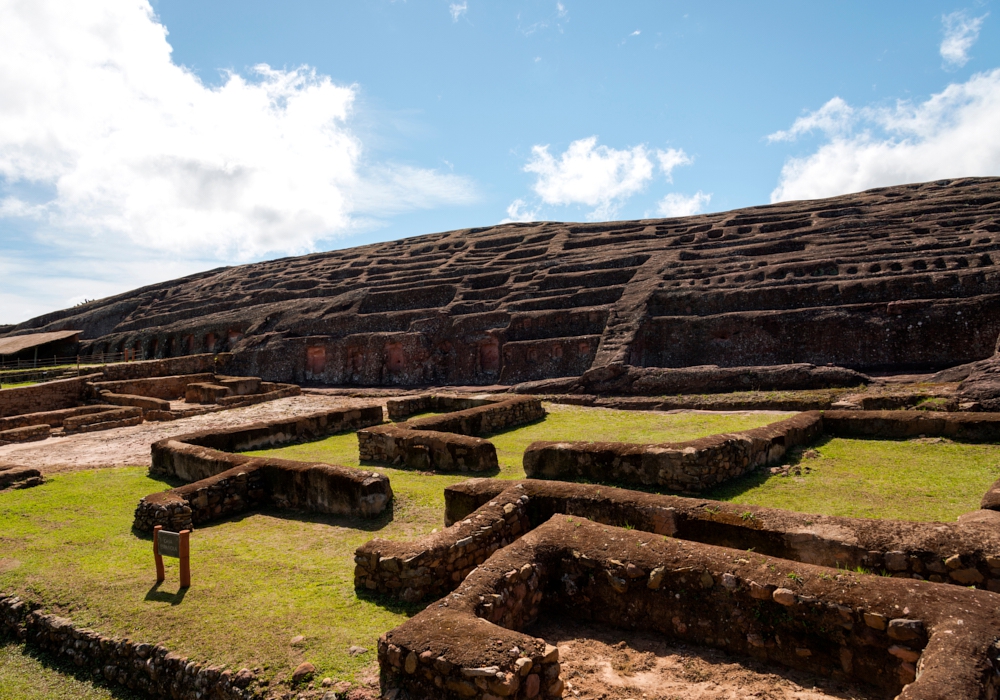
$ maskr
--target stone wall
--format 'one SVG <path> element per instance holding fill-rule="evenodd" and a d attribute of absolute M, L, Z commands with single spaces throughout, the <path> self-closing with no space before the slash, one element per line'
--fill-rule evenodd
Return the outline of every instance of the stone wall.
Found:
<path fill-rule="evenodd" d="M 169 401 L 180 399 L 184 397 L 187 386 L 193 383 L 213 381 L 214 376 L 210 373 L 196 373 L 198 374 L 158 376 L 108 381 L 93 382 L 94 391 L 98 395 L 105 391 L 120 394 L 128 394 L 156 398 Z"/>
<path fill-rule="evenodd" d="M 141 408 L 133 407 L 114 407 L 101 412 L 89 413 L 66 418 L 63 421 L 63 430 L 67 434 L 96 431 L 141 424 L 143 420 Z"/>
<path fill-rule="evenodd" d="M 167 376 L 222 372 L 228 367 L 233 357 L 230 353 L 204 353 L 177 357 L 115 364 L 107 365 L 101 369 L 105 380 L 115 381 Z"/>
<path fill-rule="evenodd" d="M 21 599 L 0 595 L 0 635 L 26 642 L 73 664 L 83 672 L 102 677 L 110 683 L 141 692 L 155 698 L 178 700 L 249 700 L 264 697 L 264 692 L 258 690 L 256 676 L 248 668 L 236 672 L 189 660 L 160 645 L 110 637 L 77 626 L 68 619 L 40 612 Z"/>
<path fill-rule="evenodd" d="M 36 441 L 43 440 L 49 437 L 51 430 L 50 426 L 46 424 L 40 424 L 4 430 L 0 430 L 0 446 L 13 443 Z"/>
<path fill-rule="evenodd" d="M 859 574 L 804 564 L 592 523 L 582 518 L 559 515 L 492 557 L 472 573 L 455 592 L 384 635 L 378 646 L 383 696 L 444 699 L 506 697 L 514 699 L 563 697 L 558 652 L 519 632 L 543 606 L 550 614 L 588 620 L 613 627 L 654 631 L 686 644 L 719 648 L 732 653 L 825 676 L 846 677 L 905 700 L 942 700 L 995 697 L 1000 670 L 994 643 L 1000 620 L 992 593 Z"/>
<path fill-rule="evenodd" d="M 152 464 L 149 473 L 180 478 L 189 481 L 197 481 L 227 470 L 233 466 L 225 454 L 261 449 L 317 439 L 338 433 L 378 424 L 382 421 L 381 405 L 319 412 L 290 419 L 257 423 L 226 430 L 206 430 L 162 440 L 152 445 Z M 209 448 L 208 452 L 193 447 Z"/>
<path fill-rule="evenodd" d="M 170 401 L 162 399 L 139 395 L 113 393 L 109 391 L 102 391 L 100 394 L 100 400 L 110 404 L 121 406 L 130 406 L 143 409 L 144 414 L 148 411 L 166 412 L 170 410 Z"/>
<path fill-rule="evenodd" d="M 15 428 L 38 425 L 47 425 L 52 428 L 62 427 L 63 421 L 68 418 L 93 413 L 99 413 L 107 410 L 113 406 L 97 404 L 65 409 L 20 415 L 0 419 L 0 430 L 7 430 Z"/>
<path fill-rule="evenodd" d="M 14 467 L 0 466 L 0 490 L 11 488 L 26 488 L 38 485 L 44 482 L 40 470 L 34 468 L 24 467 Z"/>
<path fill-rule="evenodd" d="M 400 426 L 405 424 L 378 426 L 357 431 L 359 454 L 361 462 L 378 462 L 423 471 L 452 472 L 489 472 L 498 470 L 499 466 L 495 446 L 485 439 L 428 430 L 413 430 Z"/>
<path fill-rule="evenodd" d="M 1000 413 L 954 413 L 919 411 L 880 411 L 832 410 L 823 412 L 823 429 L 827 434 L 843 437 L 894 439 L 914 438 L 919 436 L 934 437 L 943 437 L 962 442 L 1000 442 Z"/>
<path fill-rule="evenodd" d="M 427 430 L 471 436 L 484 436 L 510 428 L 527 424 L 545 417 L 545 412 L 539 399 L 532 397 L 516 397 L 502 400 L 479 406 L 409 421 L 400 426 L 415 430 Z"/>
<path fill-rule="evenodd" d="M 359 451 L 362 460 L 395 464 L 419 470 L 488 472 L 499 468 L 495 447 L 488 441 L 477 437 L 541 419 L 546 414 L 539 399 L 532 397 L 518 397 L 486 402 L 480 405 L 444 414 L 358 431 Z M 445 408 L 449 405 L 462 405 L 450 398 L 438 402 L 432 397 L 421 397 L 393 408 L 397 413 L 430 407 Z"/>
<path fill-rule="evenodd" d="M 0 418 L 31 413 L 45 412 L 75 407 L 84 398 L 87 383 L 100 378 L 101 374 L 95 374 L 43 383 L 30 386 L 0 389 Z"/>
<path fill-rule="evenodd" d="M 553 479 L 583 479 L 659 486 L 683 492 L 699 492 L 743 475 L 759 467 L 779 461 L 789 448 L 814 441 L 821 434 L 823 422 L 819 412 L 807 412 L 764 427 L 733 434 L 720 434 L 685 442 L 647 445 L 621 443 L 540 441 L 531 444 L 524 453 L 523 464 L 526 476 Z"/>
<path fill-rule="evenodd" d="M 388 399 L 386 403 L 387 412 L 390 420 L 395 421 L 403 420 L 415 414 L 429 411 L 450 412 L 496 403 L 499 399 L 491 397 L 475 397 L 434 394 L 422 394 L 422 395 Z"/>
<path fill-rule="evenodd" d="M 267 506 L 311 512 L 369 518 L 380 515 L 393 497 L 388 477 L 377 473 L 320 463 L 309 463 L 277 459 L 249 458 L 239 455 L 225 455 L 216 451 L 194 447 L 194 451 L 215 452 L 215 461 L 221 465 L 230 464 L 230 468 L 207 478 L 164 492 L 152 494 L 142 499 L 136 508 L 133 527 L 140 532 L 151 532 L 155 525 L 162 525 L 169 530 L 189 529 L 229 516 Z"/>
<path fill-rule="evenodd" d="M 134 527 L 141 531 L 149 531 L 157 524 L 175 528 L 184 528 L 266 505 L 325 513 L 371 517 L 380 514 L 392 499 L 392 493 L 388 478 L 378 473 L 319 463 L 309 463 L 271 458 L 258 458 L 233 453 L 311 440 L 380 422 L 383 414 L 380 405 L 351 409 L 319 412 L 288 420 L 259 423 L 228 430 L 197 432 L 160 441 L 153 445 L 150 473 L 194 482 L 168 491 L 149 495 L 141 500 L 136 509 Z"/>
<path fill-rule="evenodd" d="M 647 532 L 824 566 L 864 570 L 893 577 L 969 586 L 1000 592 L 1000 513 L 985 509 L 962 515 L 956 523 L 928 523 L 827 516 L 674 496 L 659 495 L 597 485 L 531 480 L 472 479 L 445 488 L 445 525 L 468 520 L 486 504 L 508 493 L 530 496 L 528 512 L 531 527 L 537 527 L 559 513 L 578 516 L 609 525 L 623 525 Z"/>
<path fill-rule="evenodd" d="M 478 566 L 497 550 L 508 545 L 530 529 L 527 513 L 528 498 L 521 489 L 512 488 L 503 492 L 457 524 L 442 531 L 407 542 L 386 540 L 378 538 L 369 541 L 355 551 L 355 587 L 361 590 L 372 591 L 397 597 L 408 602 L 416 602 L 428 596 L 439 597 L 454 589 Z"/>

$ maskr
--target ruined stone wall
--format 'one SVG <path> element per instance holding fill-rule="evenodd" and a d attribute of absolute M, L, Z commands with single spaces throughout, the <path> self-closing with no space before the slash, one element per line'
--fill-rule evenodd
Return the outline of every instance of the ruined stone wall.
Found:
<path fill-rule="evenodd" d="M 76 407 L 84 398 L 87 383 L 102 376 L 97 374 L 27 386 L 4 389 L 0 389 L 0 418 L 18 415 L 52 411 Z"/>
<path fill-rule="evenodd" d="M 311 512 L 369 518 L 381 514 L 393 497 L 388 477 L 377 473 L 320 463 L 308 463 L 278 459 L 248 458 L 238 455 L 227 455 L 202 448 L 193 448 L 205 452 L 215 452 L 211 459 L 221 466 L 231 465 L 229 469 L 171 490 L 147 496 L 140 500 L 135 512 L 133 526 L 137 531 L 150 532 L 156 524 L 169 529 L 190 529 L 222 518 L 267 506 Z"/>
<path fill-rule="evenodd" d="M 163 440 L 153 444 L 151 473 L 177 477 L 190 481 L 196 481 L 226 470 L 228 462 L 214 454 L 193 449 L 197 447 L 208 448 L 213 452 L 230 453 L 254 450 L 317 439 L 338 433 L 378 424 L 382 422 L 382 410 L 379 405 L 360 408 L 319 412 L 291 419 L 257 423 L 227 430 L 206 430 Z"/>
<path fill-rule="evenodd" d="M 157 398 L 169 401 L 184 398 L 187 386 L 192 383 L 210 382 L 214 379 L 214 375 L 210 373 L 198 373 L 187 375 L 173 375 L 93 382 L 93 390 L 97 396 L 103 391 L 107 391 L 118 394 L 126 394 Z"/>
<path fill-rule="evenodd" d="M 421 471 L 454 472 L 491 472 L 499 469 L 495 446 L 485 439 L 428 430 L 413 430 L 397 425 L 386 425 L 359 430 L 357 434 L 360 461 L 365 462 L 374 462 L 394 465 Z"/>
<path fill-rule="evenodd" d="M 411 542 L 392 541 L 376 538 L 359 547 L 355 554 L 355 588 L 391 595 L 407 602 L 416 602 L 428 596 L 439 597 L 452 590 L 491 555 L 530 530 L 527 514 L 528 497 L 522 491 L 511 489 L 484 504 L 477 512 L 446 530 Z"/>
<path fill-rule="evenodd" d="M 683 492 L 699 492 L 743 475 L 761 466 L 778 462 L 789 448 L 814 441 L 822 431 L 823 422 L 819 412 L 807 412 L 767 426 L 739 433 L 715 435 L 687 442 L 649 445 L 594 442 L 533 442 L 525 451 L 523 461 L 525 474 L 529 477 L 553 479 L 583 479 L 659 486 Z"/>
<path fill-rule="evenodd" d="M 407 421 L 405 426 L 413 430 L 427 430 L 471 436 L 483 436 L 513 427 L 524 425 L 544 418 L 545 412 L 539 399 L 531 397 L 516 397 L 462 410 L 453 411 L 445 414 Z"/>
<path fill-rule="evenodd" d="M 63 430 L 67 434 L 98 431 L 141 424 L 143 420 L 142 409 L 135 407 L 116 407 L 107 409 L 101 412 L 89 413 L 66 418 L 63 421 Z"/>
<path fill-rule="evenodd" d="M 936 523 L 930 528 L 927 523 L 827 516 L 698 499 L 644 493 L 605 486 L 532 480 L 516 482 L 498 479 L 472 479 L 445 488 L 445 525 L 467 520 L 485 504 L 516 487 L 530 498 L 528 512 L 532 528 L 540 525 L 558 514 L 567 514 L 610 525 L 627 526 L 638 530 L 740 550 L 749 550 L 793 561 L 854 570 L 859 568 L 888 576 L 976 587 L 1000 593 L 1000 516 L 989 502 L 980 510 L 963 515 L 957 522 Z M 409 551 L 417 551 L 421 540 L 415 540 Z"/>
<path fill-rule="evenodd" d="M 147 378 L 222 372 L 227 368 L 232 358 L 230 353 L 205 353 L 203 354 L 190 354 L 185 356 L 106 365 L 101 370 L 106 381 L 122 381 Z"/>
<path fill-rule="evenodd" d="M 473 408 L 497 402 L 499 399 L 491 397 L 479 397 L 457 396 L 437 394 L 424 394 L 416 396 L 408 396 L 400 398 L 388 399 L 386 403 L 387 412 L 390 420 L 396 421 L 403 420 L 418 413 L 434 411 L 443 412 L 449 412 Z"/>
<path fill-rule="evenodd" d="M 12 416 L 5 418 L 0 418 L 0 430 L 6 430 L 30 426 L 47 425 L 53 428 L 62 427 L 63 421 L 67 418 L 106 411 L 111 406 L 98 404 L 58 410 Z"/>
<path fill-rule="evenodd" d="M 105 636 L 78 626 L 67 619 L 35 610 L 20 598 L 0 595 L 0 635 L 26 642 L 74 665 L 84 673 L 89 673 L 125 688 L 133 689 L 155 698 L 170 698 L 174 700 L 249 700 L 263 697 L 263 693 L 258 693 L 255 674 L 246 668 L 237 672 L 193 661 L 171 651 L 164 646 Z"/>
<path fill-rule="evenodd" d="M 382 692 L 403 691 L 410 699 L 511 698 L 562 697 L 564 688 L 558 651 L 518 631 L 544 607 L 550 614 L 588 620 L 618 628 L 650 630 L 687 644 L 701 645 L 826 676 L 848 677 L 905 700 L 949 700 L 956 697 L 987 698 L 995 696 L 1000 669 L 994 644 L 998 619 L 991 593 L 846 572 L 591 523 L 585 519 L 559 515 L 484 562 L 447 599 L 429 607 L 379 639 Z"/>
<path fill-rule="evenodd" d="M 843 437 L 891 439 L 906 439 L 920 436 L 931 437 L 943 437 L 962 442 L 982 442 L 993 443 L 1000 442 L 1000 413 L 953 413 L 922 411 L 849 411 L 831 410 L 823 412 L 823 429 L 827 434 Z"/>

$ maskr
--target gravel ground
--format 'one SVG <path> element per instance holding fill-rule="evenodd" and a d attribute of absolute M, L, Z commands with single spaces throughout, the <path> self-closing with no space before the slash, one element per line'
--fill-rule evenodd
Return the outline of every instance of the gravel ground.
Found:
<path fill-rule="evenodd" d="M 40 469 L 44 475 L 94 468 L 128 466 L 148 466 L 150 462 L 150 444 L 164 438 L 205 429 L 237 426 L 265 420 L 307 414 L 319 411 L 366 405 L 384 401 L 346 397 L 309 394 L 223 411 L 163 422 L 146 422 L 139 425 L 96 432 L 54 437 L 41 441 L 0 446 L 0 467 L 26 466 Z"/>

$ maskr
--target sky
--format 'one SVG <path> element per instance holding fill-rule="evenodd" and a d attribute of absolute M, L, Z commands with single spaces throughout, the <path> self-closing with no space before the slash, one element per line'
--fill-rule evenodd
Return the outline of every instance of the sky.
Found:
<path fill-rule="evenodd" d="M 965 176 L 1000 176 L 1000 5 L 995 0 L 937 1 L 680 2 L 632 0 L 620 3 L 566 0 L 100 0 L 0 0 L 0 325 L 210 268 L 508 221 L 595 221 L 690 215 L 787 200 L 825 197 L 887 185 Z"/>

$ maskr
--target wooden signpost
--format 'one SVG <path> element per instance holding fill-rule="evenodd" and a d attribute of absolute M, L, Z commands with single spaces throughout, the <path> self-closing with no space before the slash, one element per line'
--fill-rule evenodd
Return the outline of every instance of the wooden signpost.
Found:
<path fill-rule="evenodd" d="M 191 586 L 190 571 L 190 530 L 183 530 L 178 533 L 163 530 L 161 526 L 157 524 L 154 528 L 153 539 L 153 547 L 157 576 L 157 583 L 162 583 L 165 579 L 165 572 L 163 560 L 164 556 L 178 558 L 180 562 L 180 588 L 187 588 Z"/>

